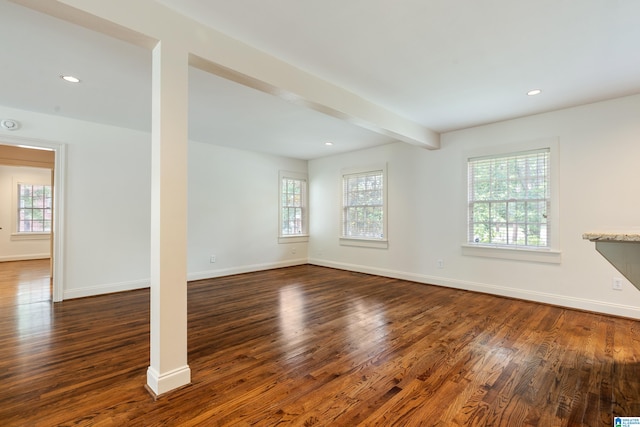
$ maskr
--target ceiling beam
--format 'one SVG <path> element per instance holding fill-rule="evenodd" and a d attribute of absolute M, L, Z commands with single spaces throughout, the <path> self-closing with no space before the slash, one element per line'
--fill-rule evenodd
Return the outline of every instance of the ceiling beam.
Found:
<path fill-rule="evenodd" d="M 106 34 L 151 49 L 159 39 L 180 43 L 189 52 L 191 65 L 206 71 L 279 97 L 404 142 L 430 149 L 440 149 L 440 135 L 436 132 L 365 99 L 346 89 L 333 84 L 182 15 L 152 0 L 109 0 L 53 0 L 44 2 L 39 0 L 11 0 L 17 3 Z"/>

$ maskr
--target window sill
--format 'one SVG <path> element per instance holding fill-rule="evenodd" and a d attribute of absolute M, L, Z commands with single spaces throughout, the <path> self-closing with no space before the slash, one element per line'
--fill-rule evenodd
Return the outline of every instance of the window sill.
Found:
<path fill-rule="evenodd" d="M 368 239 L 361 239 L 344 237 L 340 237 L 340 245 L 345 246 L 367 247 L 371 248 L 388 249 L 388 240 Z"/>
<path fill-rule="evenodd" d="M 548 249 L 518 248 L 512 248 L 501 246 L 480 245 L 470 244 L 462 244 L 462 255 L 494 258 L 523 261 L 534 262 L 557 264 L 561 264 L 561 254 L 560 250 Z"/>
<path fill-rule="evenodd" d="M 10 239 L 10 240 L 14 241 L 27 240 L 49 240 L 51 235 L 50 233 L 37 233 L 33 232 L 35 233 L 12 233 Z"/>
<path fill-rule="evenodd" d="M 297 235 L 279 236 L 278 239 L 278 243 L 280 244 L 293 243 L 308 242 L 309 238 L 309 234 L 300 234 L 302 235 Z"/>

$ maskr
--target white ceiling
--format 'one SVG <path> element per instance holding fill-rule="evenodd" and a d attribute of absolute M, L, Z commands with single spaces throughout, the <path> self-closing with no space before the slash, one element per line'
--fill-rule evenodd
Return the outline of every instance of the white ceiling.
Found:
<path fill-rule="evenodd" d="M 312 1 L 286 0 L 159 0 L 164 5 L 347 89 L 364 98 L 438 132 L 443 132 L 563 108 L 640 92 L 640 0 L 456 0 L 334 0 Z M 148 51 L 8 2 L 0 0 L 0 39 L 4 47 L 0 65 L 0 79 L 4 82 L 0 97 L 1 105 L 149 131 L 150 127 L 150 55 Z M 190 79 L 190 139 L 304 159 L 392 142 L 389 138 L 192 68 Z M 78 74 L 84 82 L 74 87 L 58 79 L 61 73 Z M 543 94 L 528 98 L 527 90 L 541 88 Z M 334 147 L 324 147 L 324 141 L 334 141 Z"/>

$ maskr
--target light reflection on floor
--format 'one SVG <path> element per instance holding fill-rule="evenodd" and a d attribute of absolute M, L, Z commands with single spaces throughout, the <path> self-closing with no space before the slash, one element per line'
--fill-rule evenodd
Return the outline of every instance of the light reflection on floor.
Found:
<path fill-rule="evenodd" d="M 374 347 L 381 352 L 386 348 L 388 336 L 387 325 L 387 319 L 382 304 L 362 298 L 356 298 L 351 305 L 352 313 L 350 317 L 352 320 L 347 323 L 347 332 L 351 342 L 359 346 L 367 346 Z"/>
<path fill-rule="evenodd" d="M 303 292 L 298 286 L 292 285 L 281 289 L 279 295 L 279 310 L 280 328 L 288 348 L 296 347 L 304 337 L 302 333 L 305 327 L 305 300 Z"/>
<path fill-rule="evenodd" d="M 350 312 L 348 317 L 349 321 L 342 325 L 342 330 L 335 332 L 342 334 L 342 338 L 348 347 L 360 347 L 374 349 L 381 352 L 386 349 L 388 340 L 387 319 L 383 304 L 366 298 L 356 297 L 348 304 Z M 311 304 L 305 297 L 304 289 L 296 285 L 291 285 L 280 289 L 279 297 L 279 315 L 280 329 L 283 339 L 283 346 L 286 350 L 286 358 L 293 358 L 308 351 L 312 341 L 307 333 L 310 326 L 306 317 L 307 304 Z"/>
<path fill-rule="evenodd" d="M 15 274 L 2 283 L 2 292 L 5 296 L 4 300 L 8 306 L 2 308 L 7 313 L 14 312 L 16 334 L 21 338 L 26 338 L 35 334 L 41 337 L 50 333 L 52 324 L 52 309 L 49 266 L 49 260 L 38 260 L 36 261 L 22 261 L 4 265 L 0 268 L 17 270 Z"/>
<path fill-rule="evenodd" d="M 50 285 L 49 277 L 33 277 L 33 273 L 25 272 L 20 274 L 15 300 L 16 305 L 26 304 L 40 302 L 50 302 L 51 298 Z"/>
<path fill-rule="evenodd" d="M 52 325 L 52 308 L 50 302 L 42 301 L 44 302 L 36 302 L 28 304 L 17 305 L 15 308 L 15 313 L 17 320 L 16 326 L 17 332 L 20 338 L 25 338 L 35 334 L 41 336 L 50 334 Z"/>

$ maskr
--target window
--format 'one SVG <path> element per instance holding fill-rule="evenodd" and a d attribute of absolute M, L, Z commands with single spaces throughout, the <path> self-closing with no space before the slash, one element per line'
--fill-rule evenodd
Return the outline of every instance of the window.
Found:
<path fill-rule="evenodd" d="M 306 184 L 304 180 L 286 177 L 281 180 L 282 190 L 281 234 L 284 236 L 289 235 L 298 235 L 303 233 L 303 229 L 304 205 L 303 201 Z"/>
<path fill-rule="evenodd" d="M 52 196 L 51 186 L 45 185 L 38 185 L 18 183 L 18 216 L 17 233 L 51 233 L 51 228 Z"/>
<path fill-rule="evenodd" d="M 342 222 L 342 244 L 353 244 L 355 240 L 364 240 L 386 242 L 386 193 L 385 176 L 386 167 L 380 169 L 343 173 L 343 199 Z M 354 243 L 358 245 L 368 246 L 372 245 Z"/>
<path fill-rule="evenodd" d="M 280 172 L 280 209 L 279 242 L 306 241 L 308 236 L 307 187 L 307 180 L 306 175 L 292 172 Z"/>
<path fill-rule="evenodd" d="M 464 167 L 467 174 L 464 208 L 467 212 L 464 223 L 462 251 L 463 255 L 557 264 L 561 263 L 559 231 L 559 197 L 558 164 L 559 143 L 557 138 L 545 138 L 537 140 L 476 149 L 464 156 Z"/>
<path fill-rule="evenodd" d="M 473 244 L 502 246 L 506 247 L 549 248 L 550 182 L 549 178 L 550 166 L 550 151 L 549 148 L 495 156 L 472 158 L 468 159 L 468 241 Z"/>

